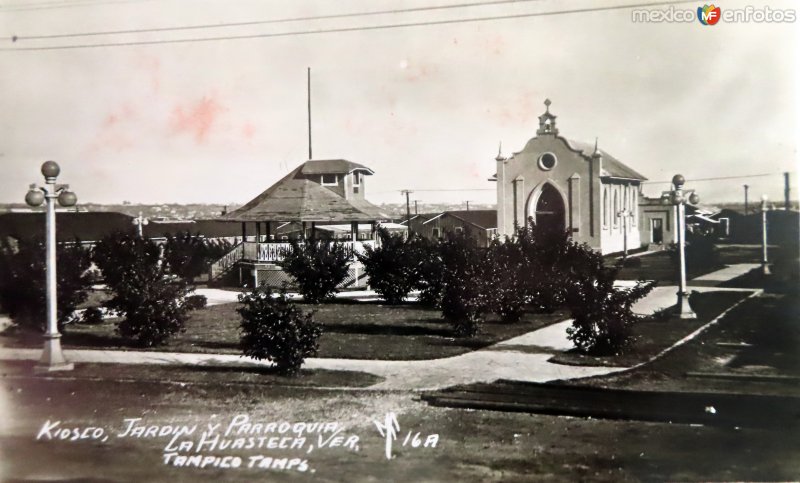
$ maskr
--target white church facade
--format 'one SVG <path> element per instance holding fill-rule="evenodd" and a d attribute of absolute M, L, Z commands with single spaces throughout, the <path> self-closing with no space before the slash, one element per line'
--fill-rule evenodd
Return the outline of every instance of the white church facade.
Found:
<path fill-rule="evenodd" d="M 498 154 L 496 161 L 497 172 L 492 180 L 496 181 L 498 229 L 499 236 L 513 235 L 517 226 L 522 226 L 529 220 L 536 224 L 559 230 L 569 230 L 576 241 L 583 242 L 604 254 L 623 251 L 626 245 L 629 250 L 640 247 L 643 241 L 639 233 L 648 227 L 641 227 L 639 202 L 641 185 L 646 178 L 598 147 L 596 141 L 592 144 L 573 141 L 559 135 L 555 116 L 549 111 L 550 101 L 545 100 L 546 110 L 539 118 L 539 127 L 534 138 L 529 140 L 522 150 L 507 157 Z"/>

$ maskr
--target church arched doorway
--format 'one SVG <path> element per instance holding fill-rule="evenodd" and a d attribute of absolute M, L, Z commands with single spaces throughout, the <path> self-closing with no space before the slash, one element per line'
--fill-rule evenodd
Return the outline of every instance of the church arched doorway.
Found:
<path fill-rule="evenodd" d="M 563 199 L 558 190 L 551 183 L 545 183 L 537 199 L 533 215 L 535 223 L 538 229 L 553 232 L 558 232 L 562 233 L 566 230 L 565 215 L 565 207 Z"/>

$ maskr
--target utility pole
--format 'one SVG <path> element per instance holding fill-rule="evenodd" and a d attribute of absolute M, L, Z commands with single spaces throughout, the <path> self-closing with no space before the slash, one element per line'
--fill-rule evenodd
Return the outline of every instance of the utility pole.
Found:
<path fill-rule="evenodd" d="M 761 269 L 763 275 L 769 275 L 770 273 L 768 265 L 767 238 L 767 195 L 762 195 L 761 202 L 761 217 L 762 239 L 762 252 Z"/>
<path fill-rule="evenodd" d="M 417 215 L 418 215 L 418 201 L 420 200 L 413 200 L 414 202 L 414 214 Z"/>
<path fill-rule="evenodd" d="M 466 211 L 469 211 L 470 210 L 469 206 L 470 200 L 465 200 L 466 206 Z"/>
<path fill-rule="evenodd" d="M 406 220 L 408 228 L 408 232 L 410 235 L 411 231 L 410 220 L 411 219 L 410 212 L 410 194 L 414 192 L 413 191 L 407 190 L 403 190 L 402 189 L 401 194 L 405 195 L 406 199 L 406 205 L 407 211 L 406 216 Z"/>
<path fill-rule="evenodd" d="M 784 186 L 785 184 L 784 193 L 784 202 L 785 210 L 788 211 L 790 210 L 790 172 L 784 172 Z"/>
<path fill-rule="evenodd" d="M 743 185 L 744 189 L 744 209 L 745 215 L 747 215 L 749 211 L 748 198 L 748 191 L 749 187 L 747 184 Z"/>
<path fill-rule="evenodd" d="M 313 159 L 312 152 L 312 141 L 311 118 L 311 91 L 310 70 L 310 66 L 307 69 L 307 99 L 308 121 L 308 158 L 309 160 Z"/>

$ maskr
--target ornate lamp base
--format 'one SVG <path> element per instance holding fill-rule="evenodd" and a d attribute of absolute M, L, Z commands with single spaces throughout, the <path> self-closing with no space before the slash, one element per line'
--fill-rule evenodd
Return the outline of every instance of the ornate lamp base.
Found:
<path fill-rule="evenodd" d="M 689 293 L 679 291 L 677 294 L 677 299 L 676 314 L 682 319 L 693 319 L 697 318 L 696 314 L 692 310 L 689 304 Z"/>
<path fill-rule="evenodd" d="M 34 373 L 45 373 L 59 371 L 68 371 L 74 369 L 74 365 L 66 360 L 63 354 L 60 341 L 61 334 L 45 334 L 45 338 L 44 349 L 41 357 L 34 369 Z"/>

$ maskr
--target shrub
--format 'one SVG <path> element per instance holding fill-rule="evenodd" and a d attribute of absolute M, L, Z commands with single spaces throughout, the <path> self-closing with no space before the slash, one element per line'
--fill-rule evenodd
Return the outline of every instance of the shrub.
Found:
<path fill-rule="evenodd" d="M 473 337 L 479 333 L 488 305 L 488 299 L 486 291 L 487 265 L 484 250 L 477 247 L 475 240 L 463 233 L 452 237 L 440 244 L 443 265 L 442 278 L 442 296 L 440 304 L 444 318 L 453 325 L 456 336 L 463 337 Z"/>
<path fill-rule="evenodd" d="M 418 289 L 420 293 L 418 300 L 420 304 L 430 307 L 439 307 L 441 300 L 443 288 L 443 262 L 441 254 L 441 241 L 433 241 L 420 237 L 412 237 L 410 244 L 417 264 L 417 280 L 414 288 Z"/>
<path fill-rule="evenodd" d="M 796 293 L 800 290 L 800 254 L 796 242 L 783 244 L 775 251 L 772 257 L 770 269 L 773 281 L 772 288 L 781 292 Z"/>
<path fill-rule="evenodd" d="M 720 255 L 715 243 L 716 239 L 714 236 L 698 234 L 687 233 L 685 248 L 686 266 L 702 268 L 713 268 L 721 266 Z M 679 256 L 678 251 L 678 246 L 675 244 L 670 244 L 668 248 L 669 255 L 674 265 L 677 266 Z"/>
<path fill-rule="evenodd" d="M 192 235 L 188 231 L 174 235 L 168 235 L 164 248 L 163 258 L 171 273 L 180 277 L 191 283 L 196 278 L 206 273 L 210 265 L 229 252 L 232 247 L 230 243 L 225 240 L 214 241 L 206 239 L 198 234 Z"/>
<path fill-rule="evenodd" d="M 632 325 L 642 318 L 632 312 L 632 304 L 646 295 L 652 290 L 654 283 L 639 283 L 631 288 L 624 289 L 613 287 L 619 269 L 606 267 L 602 256 L 585 245 L 571 243 L 568 251 L 572 269 L 567 277 L 567 305 L 573 319 L 572 326 L 567 329 L 568 337 L 580 351 L 595 355 L 615 355 L 624 352 L 633 340 Z"/>
<path fill-rule="evenodd" d="M 207 297 L 203 295 L 197 294 L 186 296 L 185 303 L 186 307 L 190 310 L 197 310 L 205 308 L 207 305 Z"/>
<path fill-rule="evenodd" d="M 527 274 L 527 262 L 519 244 L 512 239 L 506 239 L 504 243 L 496 239 L 490 244 L 487 256 L 487 266 L 489 293 L 492 311 L 499 315 L 504 322 L 517 322 L 521 317 L 528 299 L 528 294 L 525 285 L 525 278 Z"/>
<path fill-rule="evenodd" d="M 168 276 L 166 265 L 160 261 L 160 249 L 154 242 L 122 234 L 112 234 L 98 242 L 92 252 L 93 259 L 104 275 L 107 284 L 114 296 L 105 304 L 108 308 L 120 313 L 123 317 L 118 324 L 117 331 L 123 338 L 138 345 L 146 347 L 163 344 L 172 335 L 184 329 L 184 325 L 188 317 L 188 309 L 185 299 L 188 289 L 185 281 Z"/>
<path fill-rule="evenodd" d="M 299 243 L 293 241 L 290 250 L 279 264 L 283 270 L 294 278 L 298 290 L 306 302 L 317 304 L 332 297 L 338 290 L 337 288 L 347 277 L 352 256 L 346 246 L 340 243 L 324 241 Z"/>
<path fill-rule="evenodd" d="M 44 241 L 37 239 L 13 241 L 5 238 L 0 245 L 0 305 L 19 325 L 44 331 L 46 325 L 46 253 Z M 63 324 L 69 320 L 76 307 L 87 299 L 90 282 L 90 278 L 87 272 L 90 266 L 89 252 L 77 240 L 71 244 L 58 243 L 56 248 L 57 254 L 57 318 L 59 330 L 63 330 Z"/>
<path fill-rule="evenodd" d="M 80 322 L 84 324 L 91 325 L 97 325 L 103 323 L 103 314 L 102 310 L 96 307 L 90 307 L 85 309 L 82 315 Z"/>
<path fill-rule="evenodd" d="M 358 256 L 370 281 L 370 285 L 388 304 L 398 304 L 402 302 L 413 288 L 418 285 L 419 277 L 419 263 L 413 239 L 407 239 L 401 234 L 391 234 L 382 228 L 379 232 L 381 243 L 377 249 L 365 245 L 365 253 Z"/>
<path fill-rule="evenodd" d="M 566 302 L 567 276 L 575 268 L 571 265 L 579 260 L 573 260 L 575 256 L 571 247 L 572 242 L 567 233 L 540 229 L 532 221 L 527 226 L 518 230 L 514 242 L 518 244 L 524 257 L 524 272 L 520 278 L 521 289 L 525 292 L 529 303 L 538 310 L 545 312 L 552 312 L 563 306 Z"/>
<path fill-rule="evenodd" d="M 171 273 L 180 277 L 190 282 L 196 277 L 204 273 L 207 269 L 207 260 L 206 241 L 197 234 L 193 236 L 188 232 L 183 232 L 176 235 L 167 234 L 163 252 L 163 259 Z"/>
<path fill-rule="evenodd" d="M 298 373 L 306 357 L 317 355 L 318 341 L 322 331 L 320 325 L 314 322 L 312 313 L 305 314 L 292 302 L 287 298 L 285 289 L 275 294 L 267 287 L 261 287 L 247 293 L 240 294 L 239 299 L 241 306 L 237 310 L 241 317 L 241 330 L 240 347 L 245 356 L 258 360 L 267 359 L 275 364 L 281 374 L 294 375 Z"/>
<path fill-rule="evenodd" d="M 642 261 L 641 257 L 627 257 L 622 261 L 622 265 L 623 267 L 634 268 L 638 268 L 642 266 Z"/>

